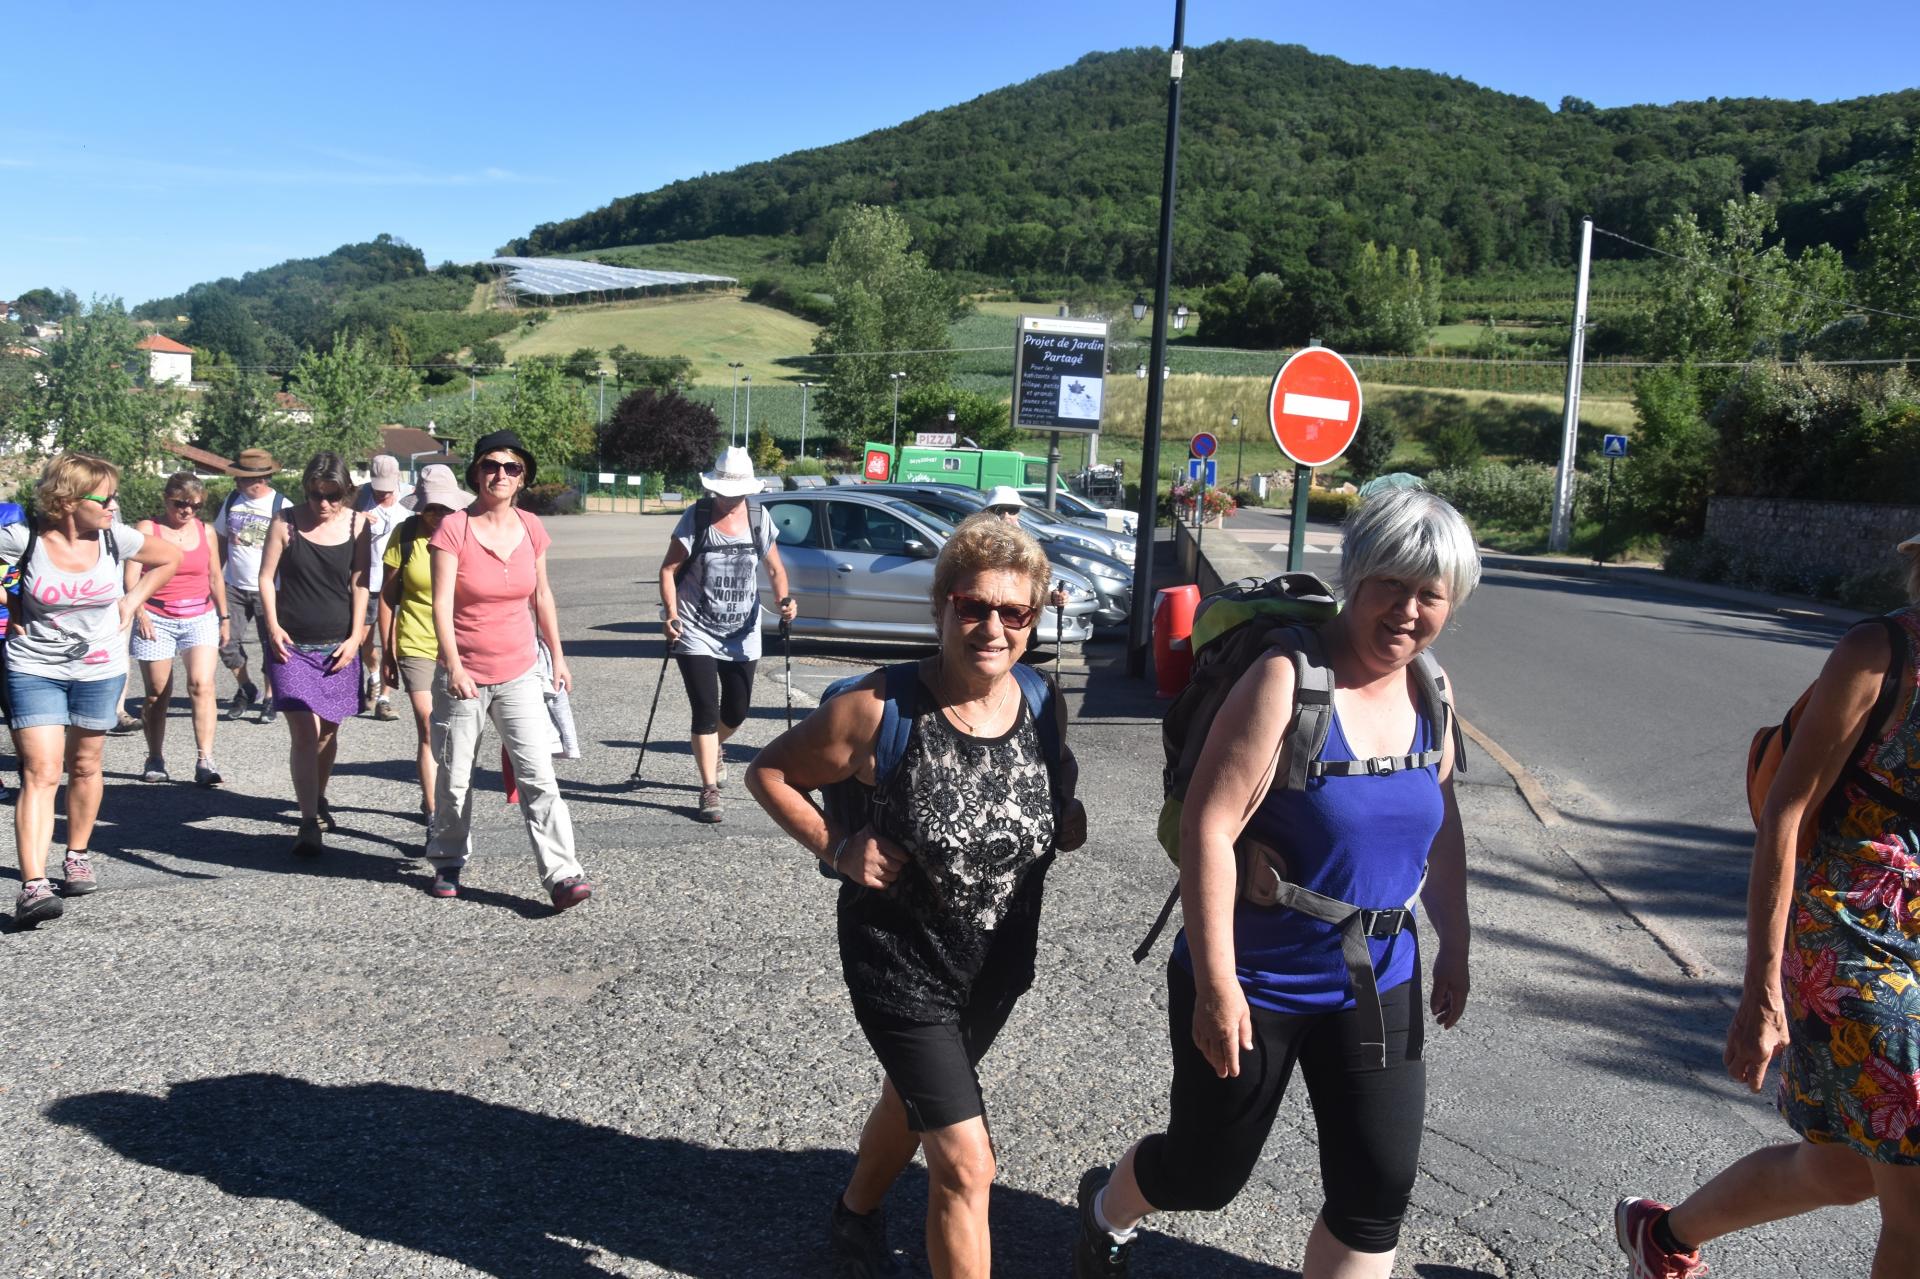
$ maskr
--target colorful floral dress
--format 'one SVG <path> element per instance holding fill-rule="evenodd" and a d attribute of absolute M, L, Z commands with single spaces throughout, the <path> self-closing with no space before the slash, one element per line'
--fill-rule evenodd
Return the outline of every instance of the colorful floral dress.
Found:
<path fill-rule="evenodd" d="M 1782 976 L 1791 1035 L 1777 1106 L 1789 1125 L 1811 1142 L 1849 1145 L 1878 1163 L 1920 1166 L 1920 859 L 1914 807 L 1896 808 L 1897 799 L 1920 805 L 1920 614 L 1909 608 L 1889 616 L 1906 638 L 1907 668 L 1883 729 L 1865 749 L 1820 814 L 1813 850 L 1798 866 Z"/>

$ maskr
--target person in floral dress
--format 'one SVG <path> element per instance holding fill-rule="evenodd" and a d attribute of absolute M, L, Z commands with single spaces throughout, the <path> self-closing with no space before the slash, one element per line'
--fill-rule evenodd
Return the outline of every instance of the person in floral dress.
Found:
<path fill-rule="evenodd" d="M 1616 1234 L 1637 1279 L 1681 1279 L 1706 1273 L 1699 1246 L 1732 1231 L 1825 1207 L 1878 1199 L 1881 1221 L 1871 1279 L 1920 1276 L 1920 552 L 1918 535 L 1899 545 L 1908 560 L 1908 607 L 1851 628 L 1830 655 L 1787 747 L 1760 818 L 1748 899 L 1748 952 L 1743 992 L 1723 1056 L 1730 1076 L 1759 1092 L 1774 1058 L 1782 1058 L 1776 1108 L 1801 1140 L 1761 1149 L 1736 1162 L 1675 1207 L 1637 1197 L 1616 1206 Z"/>

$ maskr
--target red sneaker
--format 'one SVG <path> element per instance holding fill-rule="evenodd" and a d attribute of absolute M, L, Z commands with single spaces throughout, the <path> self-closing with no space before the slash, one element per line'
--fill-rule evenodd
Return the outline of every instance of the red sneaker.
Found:
<path fill-rule="evenodd" d="M 1676 1254 L 1665 1251 L 1652 1239 L 1651 1226 L 1661 1215 L 1669 1210 L 1669 1205 L 1647 1198 L 1626 1198 L 1619 1201 L 1615 1210 L 1616 1237 L 1621 1249 L 1630 1257 L 1630 1279 L 1697 1279 L 1709 1272 L 1698 1249 L 1690 1253 Z"/>
<path fill-rule="evenodd" d="M 563 879 L 554 885 L 549 896 L 556 911 L 564 911 L 590 898 L 592 891 L 591 885 L 584 876 L 572 876 Z"/>

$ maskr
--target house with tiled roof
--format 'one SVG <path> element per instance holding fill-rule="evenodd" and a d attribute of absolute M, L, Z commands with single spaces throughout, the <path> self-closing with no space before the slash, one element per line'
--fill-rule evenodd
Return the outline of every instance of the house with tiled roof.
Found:
<path fill-rule="evenodd" d="M 191 383 L 193 348 L 159 334 L 151 334 L 134 344 L 136 349 L 147 354 L 146 379 L 149 385 L 175 384 L 184 387 Z"/>

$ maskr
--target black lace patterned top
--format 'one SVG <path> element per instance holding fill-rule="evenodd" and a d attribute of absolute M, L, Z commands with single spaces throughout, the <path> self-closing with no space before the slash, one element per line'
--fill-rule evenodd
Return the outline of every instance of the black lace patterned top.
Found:
<path fill-rule="evenodd" d="M 929 691 L 916 680 L 910 737 L 895 775 L 873 810 L 876 829 L 905 849 L 909 859 L 895 883 L 883 893 L 845 883 L 839 899 L 839 935 L 843 970 L 857 1010 L 934 1023 L 956 1020 L 989 953 L 999 944 L 1025 947 L 1021 968 L 1030 982 L 1044 867 L 1053 847 L 1054 827 L 1048 771 L 1038 735 L 1023 697 L 1014 726 L 994 739 L 960 733 L 940 714 Z"/>

